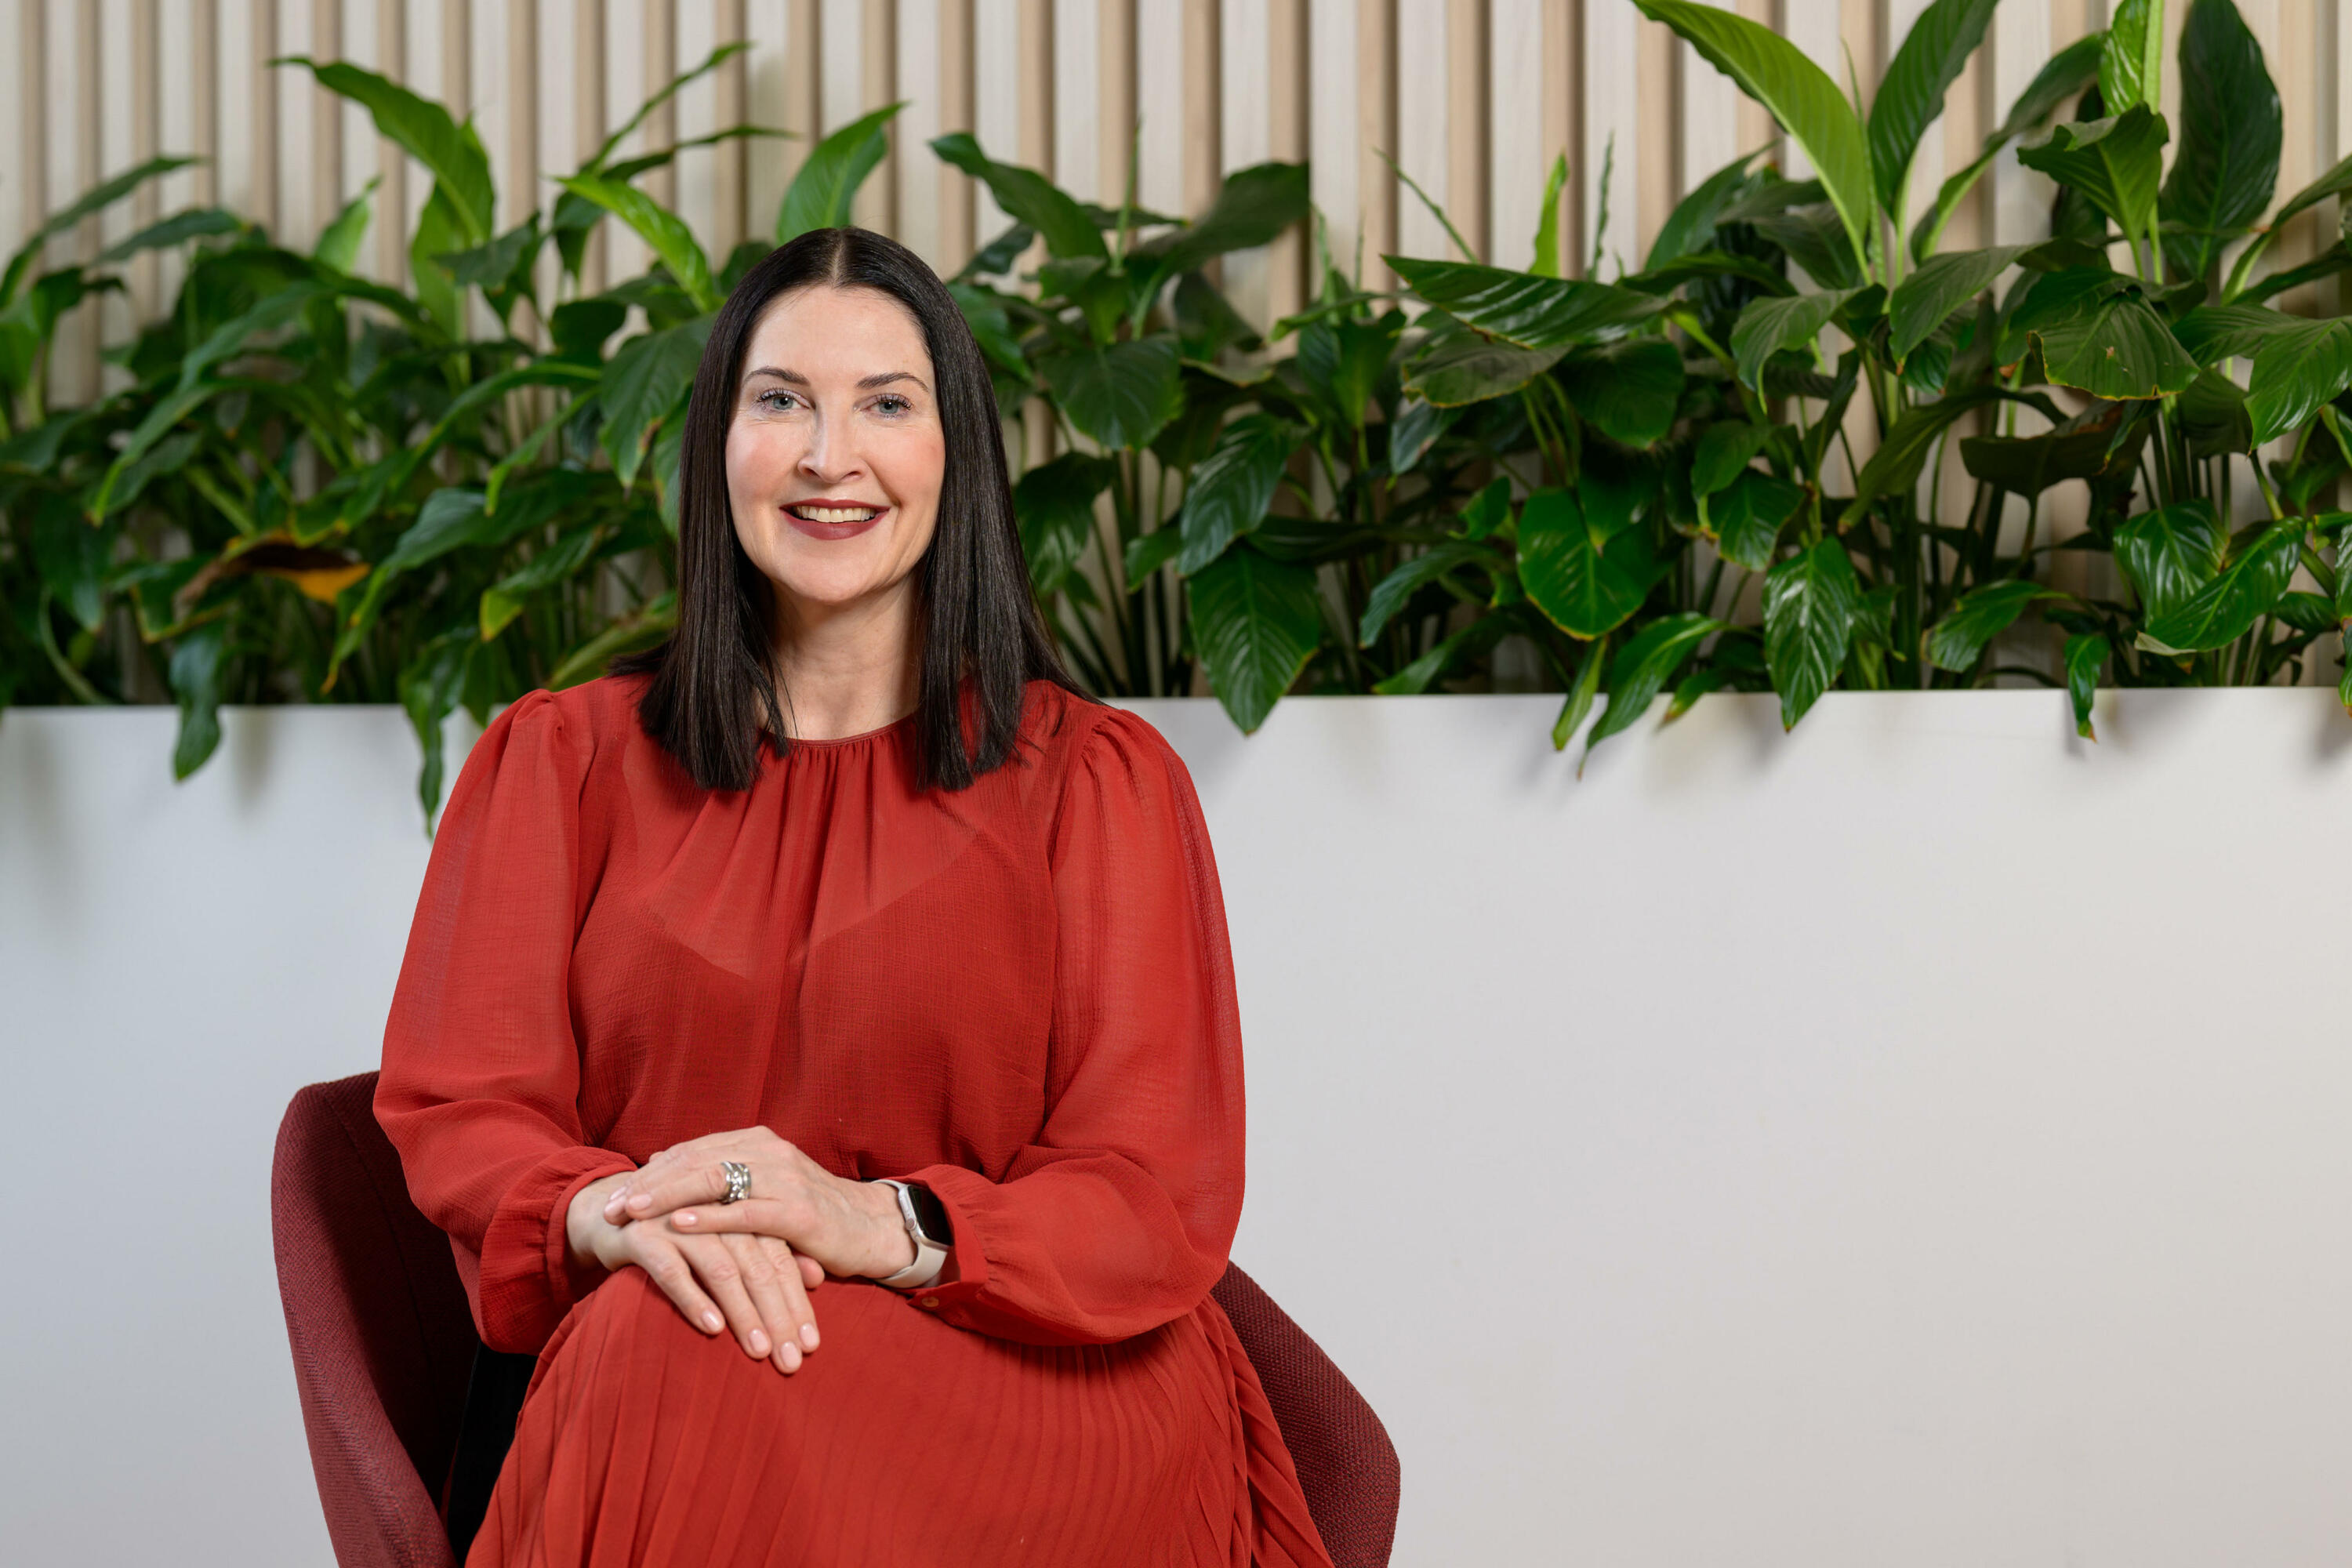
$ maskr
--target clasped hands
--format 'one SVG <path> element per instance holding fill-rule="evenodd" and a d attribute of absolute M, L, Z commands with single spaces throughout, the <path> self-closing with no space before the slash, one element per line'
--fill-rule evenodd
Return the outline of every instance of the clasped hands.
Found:
<path fill-rule="evenodd" d="M 574 1262 L 614 1269 L 633 1264 L 644 1270 L 688 1320 L 709 1335 L 730 1331 L 746 1353 L 793 1373 L 820 1342 L 808 1295 L 826 1278 L 881 1278 L 905 1268 L 916 1256 L 889 1186 L 836 1177 L 769 1129 L 755 1127 L 697 1139 L 667 1148 L 638 1169 L 592 1182 L 576 1194 L 566 1214 L 566 1237 Z M 720 1163 L 732 1160 L 751 1167 L 750 1196 L 730 1205 L 719 1203 L 728 1185 Z"/>

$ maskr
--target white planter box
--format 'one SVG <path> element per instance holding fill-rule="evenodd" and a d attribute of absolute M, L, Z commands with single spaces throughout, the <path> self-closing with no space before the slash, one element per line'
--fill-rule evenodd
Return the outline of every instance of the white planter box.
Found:
<path fill-rule="evenodd" d="M 1663 734 L 1645 725 L 1603 747 L 1581 783 L 1547 741 L 1556 699 L 1293 700 L 1246 742 L 1208 703 L 1140 703 L 1192 766 L 1223 867 L 1251 1059 L 1251 1194 L 1236 1252 L 1382 1411 L 1405 1465 L 1399 1565 L 1556 1561 L 1627 1565 L 2335 1564 L 2352 1559 L 2351 1077 L 2338 1008 L 2352 726 L 2326 690 L 2103 696 L 2098 746 L 2077 742 L 2056 694 L 1833 695 L 1785 739 L 1770 700 L 1713 698 Z M 269 1261 L 266 1175 L 276 1120 L 299 1083 L 371 1067 L 424 860 L 412 741 L 393 710 L 234 710 L 222 755 L 185 787 L 169 782 L 170 711 L 13 710 L 0 723 L 0 976 L 11 1131 L 0 1161 L 15 1242 L 0 1399 L 0 1533 L 12 1562 L 326 1562 Z"/>

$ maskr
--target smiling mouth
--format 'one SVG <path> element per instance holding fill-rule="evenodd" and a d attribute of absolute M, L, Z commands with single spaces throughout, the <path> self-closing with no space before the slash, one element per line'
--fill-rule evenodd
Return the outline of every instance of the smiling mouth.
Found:
<path fill-rule="evenodd" d="M 879 507 L 860 505 L 825 505 L 798 502 L 784 509 L 799 521 L 826 525 L 842 525 L 870 521 L 885 509 Z"/>

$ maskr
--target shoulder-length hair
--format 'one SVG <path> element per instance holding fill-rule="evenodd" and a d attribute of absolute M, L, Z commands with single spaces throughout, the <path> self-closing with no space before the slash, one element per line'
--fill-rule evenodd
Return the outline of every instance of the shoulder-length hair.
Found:
<path fill-rule="evenodd" d="M 1019 728 L 1027 681 L 1041 678 L 1084 696 L 1061 662 L 1034 601 L 1014 519 L 997 405 L 986 363 L 959 306 L 929 266 L 902 245 L 866 229 L 845 227 L 810 231 L 774 251 L 750 270 L 717 314 L 697 372 L 682 436 L 678 477 L 678 620 L 671 637 L 654 648 L 614 661 L 614 673 L 652 675 L 637 703 L 641 724 L 705 789 L 745 789 L 754 781 L 763 747 L 783 755 L 790 746 L 772 654 L 776 610 L 772 586 L 739 542 L 726 477 L 726 449 L 744 356 L 761 314 L 778 296 L 808 286 L 868 287 L 898 300 L 919 323 L 932 362 L 946 458 L 934 536 L 915 570 L 922 637 L 918 726 L 922 783 L 959 790 L 1008 760 Z M 968 750 L 961 690 L 968 679 L 974 689 L 977 746 Z"/>

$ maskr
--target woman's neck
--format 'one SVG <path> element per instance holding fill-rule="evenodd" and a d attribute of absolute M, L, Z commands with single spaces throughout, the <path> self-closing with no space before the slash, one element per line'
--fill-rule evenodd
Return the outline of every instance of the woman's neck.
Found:
<path fill-rule="evenodd" d="M 887 727 L 913 710 L 919 697 L 919 630 L 912 583 L 903 580 L 885 595 L 844 605 L 812 605 L 777 590 L 779 627 L 774 659 L 788 731 L 793 739 L 822 740 L 861 734 Z"/>

